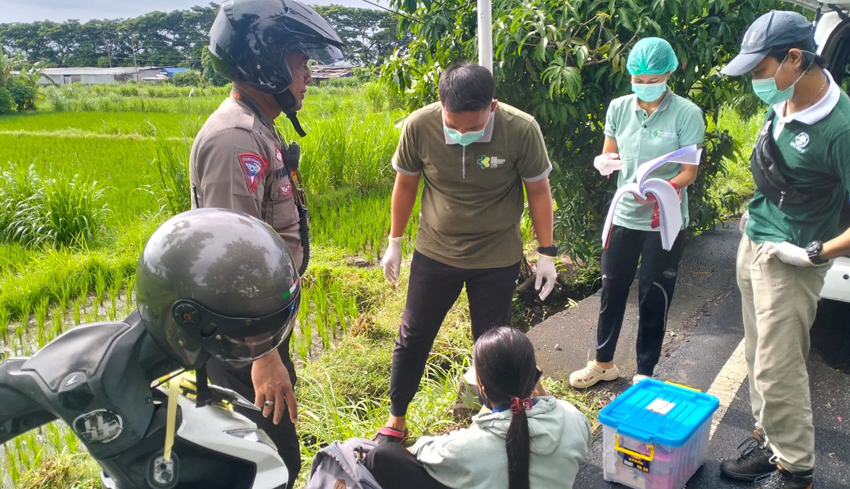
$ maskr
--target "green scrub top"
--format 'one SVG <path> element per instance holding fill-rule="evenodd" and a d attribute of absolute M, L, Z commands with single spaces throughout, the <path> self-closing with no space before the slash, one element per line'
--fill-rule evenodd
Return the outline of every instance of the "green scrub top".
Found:
<path fill-rule="evenodd" d="M 636 95 L 632 94 L 613 100 L 608 108 L 604 132 L 606 136 L 617 142 L 619 156 L 624 168 L 618 172 L 618 187 L 635 181 L 638 165 L 685 146 L 704 143 L 705 125 L 701 109 L 690 101 L 673 93 L 668 88 L 657 110 L 649 116 L 639 105 Z M 622 198 L 615 211 L 614 224 L 631 229 L 645 231 L 659 231 L 650 227 L 654 204 L 638 204 L 631 193 Z M 652 172 L 650 177 L 668 180 L 676 176 L 680 170 L 680 163 L 669 163 Z M 681 206 L 684 230 L 689 222 L 687 189 L 683 189 Z"/>

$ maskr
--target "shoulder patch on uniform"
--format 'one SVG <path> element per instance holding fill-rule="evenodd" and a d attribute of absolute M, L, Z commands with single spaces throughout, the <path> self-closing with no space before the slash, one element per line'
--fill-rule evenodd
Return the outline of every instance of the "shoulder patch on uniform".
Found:
<path fill-rule="evenodd" d="M 249 191 L 254 194 L 268 171 L 269 165 L 267 160 L 261 156 L 255 153 L 239 153 L 238 158 L 239 162 L 246 180 L 246 184 Z"/>

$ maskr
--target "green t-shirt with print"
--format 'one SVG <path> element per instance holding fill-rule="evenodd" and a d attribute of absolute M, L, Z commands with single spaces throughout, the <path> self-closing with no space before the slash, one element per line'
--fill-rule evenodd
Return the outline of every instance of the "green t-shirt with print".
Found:
<path fill-rule="evenodd" d="M 749 238 L 758 243 L 787 241 L 803 248 L 813 240 L 827 241 L 838 235 L 838 222 L 843 204 L 850 187 L 850 99 L 842 91 L 836 105 L 826 117 L 811 125 L 795 120 L 787 122 L 775 141 L 785 161 L 782 173 L 788 185 L 811 197 L 804 205 L 785 205 L 780 209 L 757 189 L 749 207 L 750 218 L 746 229 Z M 779 116 L 774 117 L 775 124 Z"/>
<path fill-rule="evenodd" d="M 698 106 L 668 89 L 656 111 L 649 115 L 640 107 L 634 94 L 620 97 L 612 101 L 606 114 L 605 135 L 617 142 L 618 154 L 625 167 L 617 172 L 618 187 L 635 181 L 638 167 L 643 163 L 688 145 L 704 143 L 705 125 L 701 111 Z M 660 231 L 650 227 L 654 204 L 638 204 L 629 192 L 620 201 L 615 210 L 614 224 L 631 229 L 645 231 Z M 681 164 L 669 162 L 651 173 L 649 177 L 669 180 L 679 173 Z M 683 189 L 681 208 L 684 229 L 689 222 L 687 189 Z"/>
<path fill-rule="evenodd" d="M 444 130 L 440 103 L 431 104 L 414 112 L 407 117 L 392 163 L 395 170 L 408 176 L 422 175 L 424 180 L 416 249 L 425 256 L 455 267 L 473 269 L 508 267 L 520 261 L 523 251 L 519 224 L 524 205 L 523 182 L 533 182 L 548 177 L 551 167 L 540 128 L 532 116 L 506 104 L 499 102 L 482 138 L 464 148 L 447 136 Z"/>

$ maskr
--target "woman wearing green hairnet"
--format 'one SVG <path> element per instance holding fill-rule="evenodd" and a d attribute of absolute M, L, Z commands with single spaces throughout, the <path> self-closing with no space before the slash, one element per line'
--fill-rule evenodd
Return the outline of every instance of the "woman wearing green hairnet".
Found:
<path fill-rule="evenodd" d="M 625 195 L 616 208 L 614 223 L 608 244 L 602 255 L 602 293 L 597 329 L 596 357 L 586 367 L 570 374 L 570 384 L 578 388 L 586 388 L 599 382 L 617 379 L 621 372 L 613 362 L 630 288 L 640 261 L 639 294 L 639 325 L 636 349 L 638 367 L 633 383 L 652 376 L 662 348 L 667 316 L 674 290 L 679 262 L 682 254 L 688 218 L 687 188 L 696 178 L 697 166 L 669 163 L 652 172 L 651 177 L 668 180 L 679 193 L 684 224 L 670 251 L 663 250 L 658 226 L 658 211 L 654 199 L 645 200 L 630 193 Z M 628 56 L 627 68 L 631 76 L 632 94 L 613 100 L 608 109 L 605 126 L 605 142 L 601 154 L 595 158 L 594 165 L 604 177 L 618 170 L 618 186 L 633 182 L 640 164 L 685 146 L 703 143 L 705 128 L 702 112 L 695 104 L 669 90 L 667 84 L 679 63 L 669 42 L 659 38 L 644 38 L 637 43 Z"/>

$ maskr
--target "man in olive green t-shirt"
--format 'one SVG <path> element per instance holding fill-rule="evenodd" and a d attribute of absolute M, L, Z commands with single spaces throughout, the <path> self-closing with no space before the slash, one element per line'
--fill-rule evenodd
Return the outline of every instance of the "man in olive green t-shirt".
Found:
<path fill-rule="evenodd" d="M 830 259 L 850 253 L 850 231 L 838 234 L 838 218 L 850 187 L 850 100 L 824 68 L 824 61 L 817 55 L 810 22 L 796 12 L 772 11 L 758 18 L 746 31 L 739 55 L 721 72 L 733 76 L 751 74 L 754 93 L 771 107 L 751 158 L 757 189 L 741 224 L 742 236 L 737 258 L 737 280 L 741 295 L 751 405 L 755 423 L 755 436 L 740 446 L 745 448 L 737 458 L 721 462 L 721 473 L 733 479 L 755 481 L 758 488 L 809 489 L 813 486 L 815 458 L 815 434 L 806 361 L 810 346 L 809 331 L 816 317 L 817 303 Z M 771 176 L 769 163 L 778 168 L 785 182 Z"/>
<path fill-rule="evenodd" d="M 413 112 L 406 120 L 392 164 L 397 173 L 392 198 L 390 242 L 382 263 L 387 280 L 397 281 L 402 256 L 400 242 L 417 196 L 420 179 L 424 179 L 419 227 L 411 268 L 407 300 L 394 351 L 390 386 L 391 414 L 388 424 L 377 433 L 379 442 L 403 442 L 407 436 L 405 415 L 424 371 L 426 360 L 444 318 L 465 285 L 469 301 L 473 340 L 494 326 L 510 325 L 510 312 L 523 251 L 520 224 L 524 203 L 523 188 L 527 196 L 530 216 L 540 245 L 536 284 L 542 301 L 550 294 L 557 276 L 554 264 L 557 248 L 553 242 L 553 207 L 548 178 L 551 166 L 541 131 L 533 117 L 494 99 L 495 81 L 488 69 L 463 62 L 448 68 L 442 75 L 438 86 L 440 101 Z"/>

